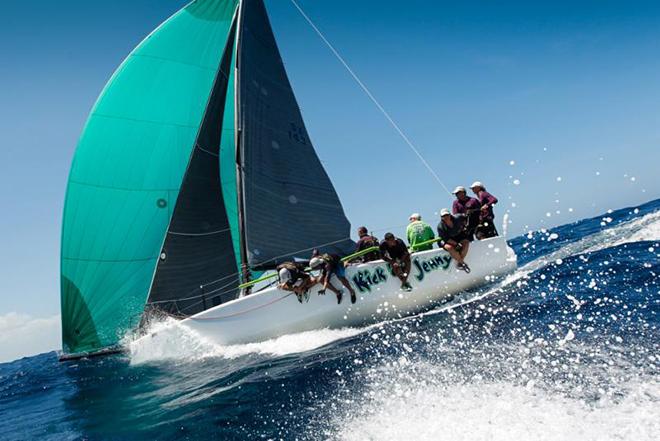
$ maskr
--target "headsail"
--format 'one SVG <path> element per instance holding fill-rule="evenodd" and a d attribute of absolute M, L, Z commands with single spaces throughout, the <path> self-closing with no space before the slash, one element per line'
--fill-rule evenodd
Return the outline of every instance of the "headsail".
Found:
<path fill-rule="evenodd" d="M 104 89 L 93 109 L 82 134 L 70 173 L 64 212 L 61 257 L 61 293 L 63 350 L 70 353 L 89 351 L 114 344 L 139 322 L 180 187 L 228 38 L 238 0 L 198 0 L 179 11 L 143 41 L 120 66 Z"/>
<path fill-rule="evenodd" d="M 157 266 L 148 300 L 149 305 L 176 314 L 190 315 L 236 297 L 236 291 L 239 281 L 237 262 L 232 241 L 229 217 L 226 211 L 221 183 L 220 162 L 221 136 L 232 136 L 223 130 L 223 123 L 234 47 L 236 23 L 233 23 L 213 88 L 181 187 Z M 235 167 L 231 167 L 230 173 L 235 176 Z"/>
<path fill-rule="evenodd" d="M 243 224 L 247 253 L 247 261 L 250 267 L 273 267 L 277 262 L 294 257 L 309 257 L 310 247 L 317 246 L 328 251 L 347 252 L 352 246 L 350 239 L 350 226 L 335 190 L 316 153 L 307 131 L 283 64 L 262 0 L 243 0 L 238 61 L 239 87 L 239 115 L 242 191 L 244 210 Z"/>

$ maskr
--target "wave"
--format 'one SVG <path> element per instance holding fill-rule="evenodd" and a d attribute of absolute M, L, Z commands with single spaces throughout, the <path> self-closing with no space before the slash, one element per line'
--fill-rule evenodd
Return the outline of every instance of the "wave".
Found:
<path fill-rule="evenodd" d="M 256 343 L 223 346 L 215 344 L 189 328 L 181 325 L 176 319 L 166 319 L 151 325 L 147 332 L 154 337 L 133 340 L 127 343 L 132 364 L 140 364 L 159 361 L 174 361 L 193 362 L 209 358 L 218 358 L 233 359 L 253 354 L 272 356 L 281 356 L 310 351 L 340 340 L 348 338 L 364 332 L 365 328 L 322 329 L 294 334 L 285 335 L 280 337 Z"/>
<path fill-rule="evenodd" d="M 660 209 L 638 218 L 623 222 L 612 227 L 606 228 L 571 242 L 567 242 L 558 249 L 539 257 L 519 268 L 515 275 L 516 280 L 523 277 L 552 263 L 559 263 L 566 258 L 595 252 L 631 243 L 645 241 L 660 241 Z M 600 225 L 606 226 L 612 218 L 604 217 Z M 546 232 L 547 238 L 554 238 L 553 233 Z M 527 235 L 530 240 L 532 235 Z"/>

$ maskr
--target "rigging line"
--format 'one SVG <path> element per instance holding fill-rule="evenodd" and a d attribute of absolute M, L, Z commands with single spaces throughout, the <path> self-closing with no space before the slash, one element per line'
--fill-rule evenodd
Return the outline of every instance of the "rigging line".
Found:
<path fill-rule="evenodd" d="M 242 315 L 271 305 L 277 302 L 281 301 L 294 294 L 295 293 L 288 293 L 281 297 L 278 297 L 266 303 L 249 308 L 245 310 L 239 311 L 222 316 L 210 317 L 197 317 L 193 316 L 187 318 L 190 320 L 195 321 L 209 321 L 220 320 L 234 317 Z"/>
<path fill-rule="evenodd" d="M 192 237 L 205 236 L 213 235 L 230 231 L 230 228 L 225 228 L 227 229 L 223 229 L 209 232 L 197 233 L 188 233 L 180 232 L 168 231 L 167 234 L 175 235 L 180 236 L 188 236 Z"/>
<path fill-rule="evenodd" d="M 296 0 L 289 0 L 328 47 L 357 83 L 381 112 L 405 142 L 437 181 L 447 193 L 452 194 L 434 170 L 408 137 L 366 86 L 355 73 L 344 59 L 299 5 Z"/>
<path fill-rule="evenodd" d="M 149 304 L 163 304 L 183 301 L 194 300 L 200 298 L 206 297 L 212 294 L 215 296 L 226 294 L 232 292 L 237 288 L 231 288 L 216 295 L 217 291 L 221 290 L 230 286 L 234 283 L 233 279 L 231 282 L 225 284 L 220 287 L 208 292 L 204 292 L 201 294 L 193 296 L 182 298 L 161 300 L 149 302 Z M 235 276 L 236 274 L 232 274 Z"/>

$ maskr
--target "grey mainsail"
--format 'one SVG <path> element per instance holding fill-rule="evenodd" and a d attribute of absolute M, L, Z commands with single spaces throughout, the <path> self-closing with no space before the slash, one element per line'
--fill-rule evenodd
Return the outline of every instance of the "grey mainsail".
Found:
<path fill-rule="evenodd" d="M 281 261 L 298 257 L 308 257 L 312 247 L 318 247 L 323 251 L 345 253 L 352 251 L 353 243 L 350 239 L 350 227 L 337 194 L 314 149 L 284 67 L 272 30 L 265 7 L 262 0 L 243 0 L 242 5 L 238 54 L 239 144 L 240 178 L 244 220 L 242 221 L 247 264 L 252 268 L 271 268 Z"/>

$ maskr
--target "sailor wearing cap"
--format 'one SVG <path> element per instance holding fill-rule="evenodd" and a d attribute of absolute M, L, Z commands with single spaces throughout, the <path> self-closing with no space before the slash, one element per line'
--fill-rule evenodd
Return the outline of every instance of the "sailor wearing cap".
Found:
<path fill-rule="evenodd" d="M 468 216 L 468 224 L 466 229 L 468 234 L 468 238 L 471 242 L 473 240 L 474 232 L 479 222 L 481 205 L 477 199 L 472 197 L 468 196 L 465 187 L 461 186 L 457 186 L 452 193 L 456 196 L 452 206 L 452 214 L 464 214 Z"/>
<path fill-rule="evenodd" d="M 493 205 L 497 204 L 498 199 L 488 192 L 487 192 L 483 183 L 479 181 L 475 181 L 470 187 L 481 205 L 481 209 L 479 223 L 475 230 L 475 235 L 479 240 L 499 235 L 495 227 L 494 218 Z"/>
<path fill-rule="evenodd" d="M 467 255 L 469 248 L 469 241 L 467 233 L 465 230 L 468 222 L 468 217 L 464 214 L 458 214 L 452 215 L 448 209 L 444 208 L 440 212 L 441 219 L 437 227 L 438 233 L 438 237 L 443 241 L 439 244 L 457 261 L 457 268 L 469 273 L 470 269 L 464 260 Z"/>

